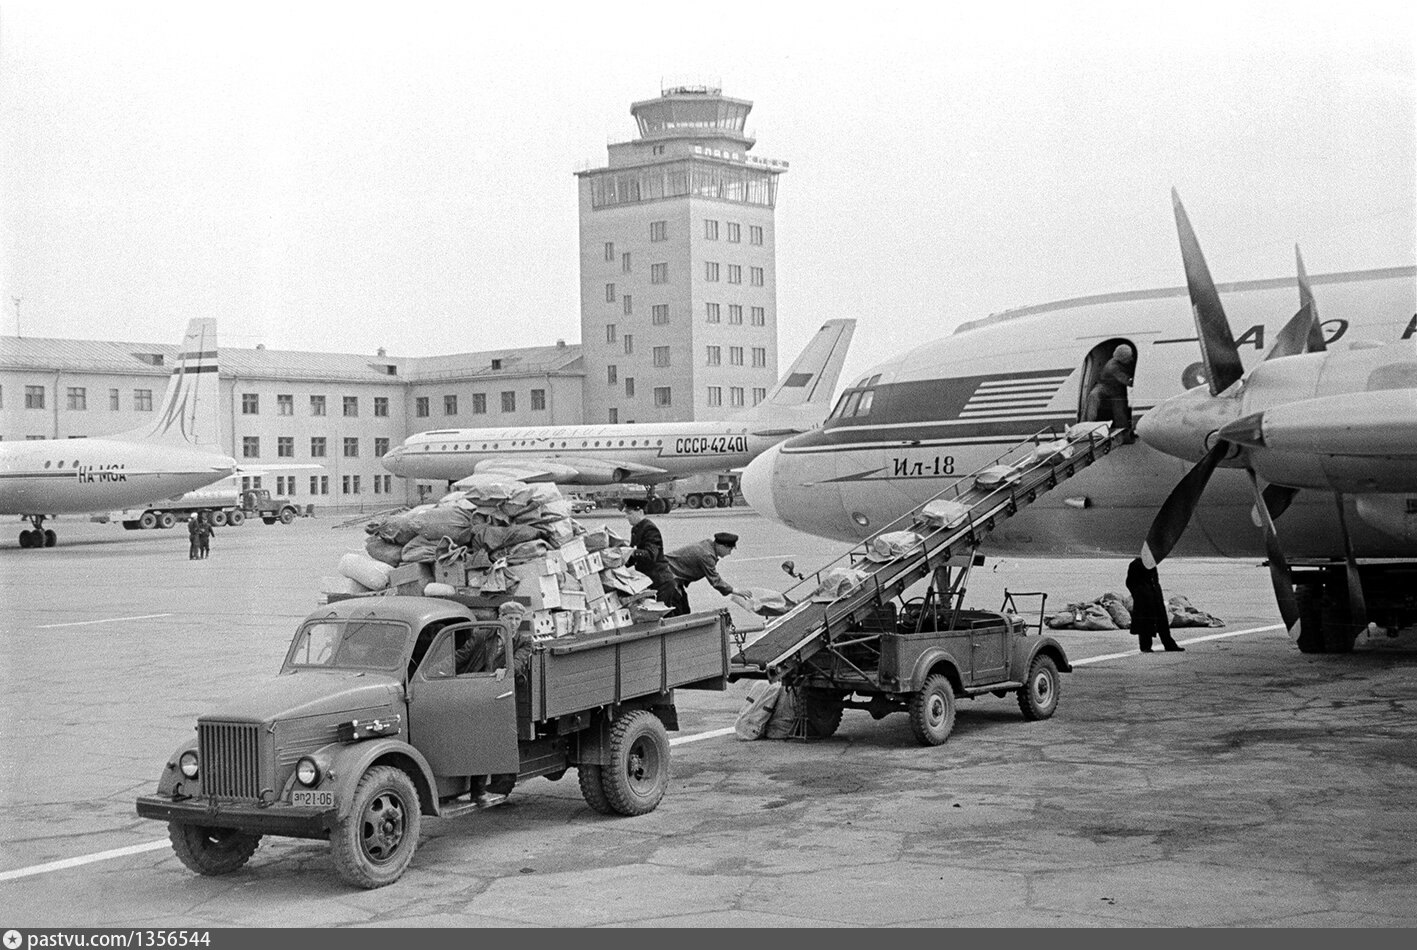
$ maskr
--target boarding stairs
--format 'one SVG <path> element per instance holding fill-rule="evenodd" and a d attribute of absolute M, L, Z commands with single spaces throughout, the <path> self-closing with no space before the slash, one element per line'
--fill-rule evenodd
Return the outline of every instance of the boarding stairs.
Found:
<path fill-rule="evenodd" d="M 964 592 L 960 585 L 986 536 L 1000 523 L 1127 441 L 1128 430 L 1093 428 L 1071 438 L 1048 427 L 1001 453 L 994 461 L 965 476 L 815 572 L 803 576 L 783 594 L 791 609 L 766 623 L 763 634 L 749 643 L 740 643 L 730 660 L 734 678 L 788 678 L 819 651 L 849 644 L 860 638 L 858 626 L 926 576 L 935 576 L 926 604 L 936 595 L 935 584 L 956 569 L 948 594 L 941 588 L 940 597 L 953 596 L 956 615 Z M 922 542 L 888 562 L 868 558 L 870 541 L 881 535 L 909 529 L 922 537 Z M 942 527 L 922 527 L 921 512 L 929 503 L 941 499 L 958 501 L 968 511 L 963 519 Z M 845 566 L 865 573 L 864 581 L 841 596 L 820 599 L 815 595 L 828 575 Z M 1009 466 L 1009 475 L 997 481 L 985 475 L 998 473 L 1000 466 Z M 1046 456 L 1039 451 L 1044 444 L 1066 442 Z"/>

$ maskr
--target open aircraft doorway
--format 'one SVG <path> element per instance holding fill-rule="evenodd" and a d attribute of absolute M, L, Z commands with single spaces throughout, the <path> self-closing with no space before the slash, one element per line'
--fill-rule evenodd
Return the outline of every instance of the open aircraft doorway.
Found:
<path fill-rule="evenodd" d="M 1136 375 L 1139 350 L 1133 341 L 1124 337 L 1111 337 L 1097 344 L 1088 353 L 1083 362 L 1080 388 L 1078 398 L 1078 421 L 1106 421 L 1111 419 L 1110 403 L 1093 392 L 1095 386 L 1101 380 L 1104 367 L 1113 357 L 1118 346 L 1125 345 L 1130 348 L 1132 355 L 1129 376 L 1134 379 Z M 1132 427 L 1130 393 L 1123 389 L 1124 416 L 1127 428 Z"/>

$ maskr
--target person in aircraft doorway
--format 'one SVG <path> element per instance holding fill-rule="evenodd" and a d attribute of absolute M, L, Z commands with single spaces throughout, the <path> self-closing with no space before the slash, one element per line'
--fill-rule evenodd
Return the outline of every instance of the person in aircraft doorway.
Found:
<path fill-rule="evenodd" d="M 1131 415 L 1127 391 L 1134 381 L 1135 354 L 1131 346 L 1124 343 L 1115 348 L 1112 356 L 1103 367 L 1096 381 L 1089 391 L 1084 412 L 1085 421 L 1109 421 L 1114 429 L 1131 430 Z"/>

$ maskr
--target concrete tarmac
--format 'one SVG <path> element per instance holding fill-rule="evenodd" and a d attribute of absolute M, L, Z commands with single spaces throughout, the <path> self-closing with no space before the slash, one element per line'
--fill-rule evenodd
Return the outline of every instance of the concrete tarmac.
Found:
<path fill-rule="evenodd" d="M 297 622 L 315 607 L 319 576 L 334 574 L 341 553 L 362 548 L 364 531 L 317 517 L 292 524 L 218 529 L 210 560 L 188 561 L 185 530 L 130 532 L 69 517 L 56 523 L 60 547 L 21 551 L 10 531 L 0 549 L 0 774 L 9 816 L 0 845 L 0 927 L 318 927 L 337 926 L 1036 927 L 1405 927 L 1417 924 L 1417 651 L 1407 636 L 1344 656 L 1301 656 L 1279 627 L 1266 570 L 1255 561 L 1174 561 L 1161 566 L 1165 589 L 1226 620 L 1226 627 L 1178 629 L 1186 653 L 1141 655 L 1126 631 L 1055 631 L 1077 668 L 1065 676 L 1057 715 L 1039 724 L 1024 721 L 1013 697 L 962 701 L 954 735 L 938 748 L 917 746 L 905 716 L 849 711 L 832 739 L 741 742 L 729 733 L 749 684 L 720 693 L 680 691 L 670 790 L 655 813 L 635 818 L 602 818 L 582 802 L 574 778 L 529 781 L 502 807 L 452 820 L 426 819 L 414 863 L 400 882 L 374 892 L 351 889 L 335 874 L 325 843 L 267 837 L 246 869 L 221 879 L 192 875 L 171 854 L 163 824 L 135 817 L 133 799 L 151 790 L 167 757 L 213 701 L 276 673 Z M 720 571 L 737 586 L 786 587 L 781 559 L 809 569 L 845 550 L 737 510 L 656 517 L 671 548 L 728 529 L 743 539 Z M 996 610 L 1005 589 L 1047 592 L 1050 608 L 1123 588 L 1125 561 L 992 559 L 972 576 L 967 605 Z M 689 590 L 696 610 L 727 604 L 701 582 Z M 579 519 L 628 527 L 612 511 Z"/>

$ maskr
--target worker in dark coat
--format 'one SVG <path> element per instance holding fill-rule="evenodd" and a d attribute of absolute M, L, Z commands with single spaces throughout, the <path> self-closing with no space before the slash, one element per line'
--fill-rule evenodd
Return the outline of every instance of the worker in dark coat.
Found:
<path fill-rule="evenodd" d="M 679 595 L 678 603 L 669 605 L 673 608 L 667 616 L 679 616 L 690 612 L 686 590 L 691 582 L 704 579 L 723 595 L 728 596 L 735 592 L 733 586 L 724 580 L 717 572 L 717 562 L 737 548 L 738 535 L 726 532 L 719 532 L 712 537 L 675 550 L 666 556 L 678 585 Z"/>
<path fill-rule="evenodd" d="M 1140 652 L 1153 652 L 1152 642 L 1154 637 L 1159 637 L 1165 650 L 1169 652 L 1183 652 L 1184 648 L 1173 639 L 1169 625 L 1169 613 L 1159 581 L 1159 574 L 1155 567 L 1146 567 L 1141 558 L 1134 558 L 1127 567 L 1126 586 L 1133 599 L 1131 614 L 1131 632 L 1138 637 Z"/>
<path fill-rule="evenodd" d="M 628 561 L 629 565 L 650 578 L 657 597 L 665 605 L 673 607 L 679 602 L 680 596 L 676 579 L 665 556 L 662 535 L 658 527 L 645 514 L 646 500 L 637 498 L 626 498 L 621 505 L 631 526 L 630 543 L 634 550 Z"/>
<path fill-rule="evenodd" d="M 1084 415 L 1087 421 L 1109 421 L 1114 429 L 1130 430 L 1131 425 L 1131 415 L 1126 388 L 1133 386 L 1133 375 L 1135 359 L 1133 348 L 1127 344 L 1120 344 L 1115 348 L 1112 358 L 1108 360 L 1088 394 Z"/>

